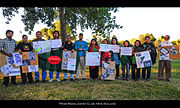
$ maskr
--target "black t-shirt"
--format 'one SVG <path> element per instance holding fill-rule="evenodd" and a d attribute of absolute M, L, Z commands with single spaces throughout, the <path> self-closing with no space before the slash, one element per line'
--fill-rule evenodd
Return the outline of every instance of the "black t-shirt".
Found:
<path fill-rule="evenodd" d="M 22 42 L 18 43 L 18 44 L 16 48 L 17 49 L 19 49 L 23 52 L 28 52 L 33 50 L 33 46 L 32 48 L 31 43 L 27 43 Z"/>
<path fill-rule="evenodd" d="M 64 49 L 70 50 L 74 49 L 74 44 L 72 42 L 69 44 L 68 44 L 67 40 L 63 45 Z"/>

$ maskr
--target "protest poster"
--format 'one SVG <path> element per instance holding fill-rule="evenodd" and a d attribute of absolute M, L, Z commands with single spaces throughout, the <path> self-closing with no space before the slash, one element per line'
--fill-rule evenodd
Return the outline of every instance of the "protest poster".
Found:
<path fill-rule="evenodd" d="M 62 45 L 62 40 L 60 39 L 56 39 L 52 40 L 47 40 L 50 41 L 51 44 L 51 48 L 60 48 Z"/>
<path fill-rule="evenodd" d="M 76 67 L 76 59 L 68 58 L 67 66 L 67 70 L 74 71 L 75 71 Z"/>
<path fill-rule="evenodd" d="M 99 52 L 87 52 L 86 57 L 86 66 L 100 66 L 100 60 L 101 58 Z"/>
<path fill-rule="evenodd" d="M 100 51 L 103 52 L 109 52 L 110 50 L 114 52 L 115 53 L 119 53 L 120 46 L 119 45 L 115 45 L 105 44 L 100 44 Z"/>
<path fill-rule="evenodd" d="M 51 45 L 50 41 L 35 41 L 37 42 L 33 42 L 33 47 L 36 52 L 38 52 L 38 54 L 46 53 L 51 51 Z"/>
<path fill-rule="evenodd" d="M 132 56 L 132 47 L 121 47 L 121 54 L 120 52 L 121 55 Z"/>
<path fill-rule="evenodd" d="M 22 64 L 22 55 L 19 53 L 15 53 L 11 54 L 13 55 L 14 64 L 17 66 L 23 65 Z"/>
<path fill-rule="evenodd" d="M 17 76 L 21 74 L 20 72 L 20 68 L 15 68 L 17 69 L 13 68 L 10 72 L 9 70 L 9 76 Z"/>
<path fill-rule="evenodd" d="M 1 76 L 4 77 L 10 76 L 12 71 L 20 69 L 20 66 L 18 66 L 22 63 L 19 63 L 23 61 L 19 59 L 23 58 L 21 57 L 22 56 L 18 54 L 20 53 L 13 53 L 13 57 L 9 57 L 3 54 L 0 54 L 0 60 L 1 60 L 0 64 Z M 16 76 L 21 74 L 14 74 Z M 17 61 L 14 61 L 15 60 Z"/>
<path fill-rule="evenodd" d="M 137 68 L 141 68 L 148 67 L 152 66 L 152 62 L 149 51 L 145 51 L 141 52 L 135 53 L 136 62 L 137 66 Z"/>
<path fill-rule="evenodd" d="M 62 63 L 61 68 L 63 70 L 76 71 L 76 66 L 77 58 L 76 60 L 77 55 L 77 51 L 74 51 L 73 53 L 70 51 L 63 51 L 62 59 Z"/>
<path fill-rule="evenodd" d="M 22 73 L 33 72 L 37 72 L 38 70 L 38 53 L 36 52 L 31 53 L 33 52 L 22 52 Z"/>
<path fill-rule="evenodd" d="M 115 80 L 115 61 L 106 61 L 108 62 L 102 61 L 102 72 L 101 79 L 104 80 Z"/>
<path fill-rule="evenodd" d="M 170 58 L 169 52 L 169 48 L 173 47 L 171 46 L 162 46 L 164 47 L 160 47 L 158 48 L 159 54 L 158 52 L 159 60 L 169 60 Z"/>
<path fill-rule="evenodd" d="M 180 54 L 179 45 L 176 45 L 171 47 L 170 46 L 169 50 L 170 54 L 169 52 L 170 59 L 180 59 Z"/>

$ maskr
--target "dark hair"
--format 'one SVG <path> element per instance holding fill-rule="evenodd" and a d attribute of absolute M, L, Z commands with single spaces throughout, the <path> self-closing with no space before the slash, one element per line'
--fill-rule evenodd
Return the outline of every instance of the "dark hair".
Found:
<path fill-rule="evenodd" d="M 150 38 L 149 36 L 146 36 L 145 39 L 147 38 L 151 39 Z"/>
<path fill-rule="evenodd" d="M 79 35 L 83 36 L 83 33 L 79 33 Z"/>
<path fill-rule="evenodd" d="M 97 39 L 92 39 L 90 43 L 90 47 L 92 45 L 92 41 L 94 40 L 96 43 L 95 44 L 98 48 L 98 45 L 96 40 Z"/>
<path fill-rule="evenodd" d="M 22 39 L 25 35 L 26 36 L 28 37 L 28 36 L 24 34 L 23 36 L 22 34 Z"/>
<path fill-rule="evenodd" d="M 112 38 L 111 40 L 111 44 L 113 44 L 112 41 L 113 43 L 113 39 L 117 40 L 116 41 L 117 46 L 118 44 L 118 39 L 117 38 Z"/>
<path fill-rule="evenodd" d="M 58 37 L 57 37 L 59 40 L 59 31 L 55 31 L 53 33 L 53 38 L 55 33 L 56 32 L 58 33 Z"/>
<path fill-rule="evenodd" d="M 13 35 L 13 31 L 11 30 L 7 30 L 6 33 L 7 36 L 7 33 L 12 32 Z"/>
<path fill-rule="evenodd" d="M 42 34 L 41 31 L 37 31 L 36 34 L 38 33 Z"/>
<path fill-rule="evenodd" d="M 108 51 L 110 52 L 112 57 L 113 57 L 113 51 L 112 50 Z"/>
<path fill-rule="evenodd" d="M 125 42 L 128 42 L 128 47 L 130 47 L 131 46 L 129 41 L 127 40 L 125 40 L 123 44 L 125 47 Z"/>
<path fill-rule="evenodd" d="M 104 39 L 103 42 L 106 40 L 107 42 L 108 45 L 109 43 L 108 39 Z"/>
<path fill-rule="evenodd" d="M 136 47 L 135 43 L 138 41 L 139 42 L 139 46 L 142 47 L 140 40 L 136 40 L 134 44 L 135 48 Z"/>
<path fill-rule="evenodd" d="M 170 36 L 169 35 L 165 35 L 168 36 L 168 41 L 170 38 Z"/>

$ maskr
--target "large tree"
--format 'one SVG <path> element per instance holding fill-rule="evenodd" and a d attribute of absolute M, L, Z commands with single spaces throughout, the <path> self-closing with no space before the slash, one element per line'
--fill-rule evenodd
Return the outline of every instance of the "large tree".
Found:
<path fill-rule="evenodd" d="M 98 8 L 96 7 L 49 7 L 24 7 L 24 13 L 22 16 L 22 20 L 25 25 L 25 31 L 28 31 L 30 35 L 33 30 L 36 23 L 37 25 L 39 22 L 40 21 L 45 24 L 50 28 L 54 26 L 54 21 L 59 20 L 60 20 L 61 26 L 61 38 L 63 42 L 65 41 L 66 37 L 66 25 L 67 23 L 70 27 L 73 35 L 76 35 L 77 26 L 80 26 L 82 31 L 83 31 L 90 28 L 93 32 L 91 33 L 97 33 L 104 37 L 107 36 L 109 36 L 113 29 L 117 28 L 118 29 L 123 27 L 117 24 L 116 23 L 116 17 L 111 15 L 112 12 L 116 13 L 119 10 L 115 7 L 107 7 L 109 8 L 103 7 Z M 8 18 L 6 23 L 7 23 L 18 13 L 19 7 L 4 7 L 2 8 L 4 17 Z"/>

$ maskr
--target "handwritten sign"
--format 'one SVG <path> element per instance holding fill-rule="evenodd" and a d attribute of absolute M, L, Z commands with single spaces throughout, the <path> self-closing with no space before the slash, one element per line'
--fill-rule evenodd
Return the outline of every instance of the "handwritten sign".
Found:
<path fill-rule="evenodd" d="M 109 52 L 110 50 L 114 52 L 115 53 L 119 53 L 120 46 L 119 45 L 115 45 L 105 44 L 100 44 L 100 51 L 103 52 Z"/>
<path fill-rule="evenodd" d="M 99 66 L 100 64 L 100 57 L 101 59 L 99 52 L 88 52 L 86 55 L 86 66 Z"/>
<path fill-rule="evenodd" d="M 132 47 L 121 47 L 121 55 L 132 56 Z"/>
<path fill-rule="evenodd" d="M 60 48 L 62 46 L 62 42 L 61 39 L 56 39 L 52 40 L 47 40 L 50 41 L 51 45 L 51 48 Z"/>

